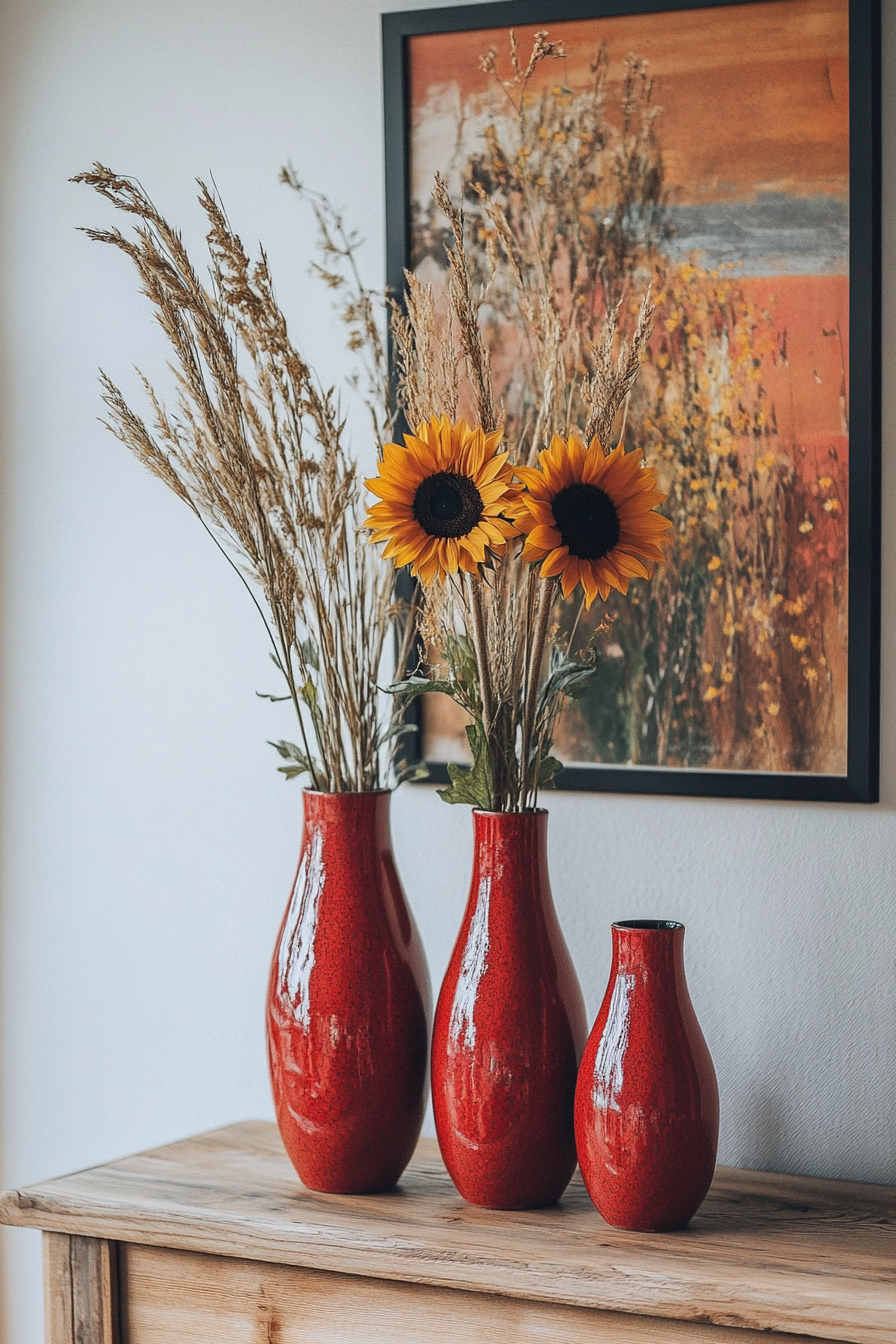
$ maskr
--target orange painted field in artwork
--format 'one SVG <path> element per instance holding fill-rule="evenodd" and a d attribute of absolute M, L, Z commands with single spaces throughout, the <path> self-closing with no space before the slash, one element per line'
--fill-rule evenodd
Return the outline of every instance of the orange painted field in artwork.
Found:
<path fill-rule="evenodd" d="M 822 470 L 830 447 L 834 447 L 844 466 L 848 460 L 849 334 L 849 283 L 846 275 L 746 277 L 739 283 L 761 308 L 768 310 L 778 346 L 775 356 L 763 360 L 763 378 L 776 412 L 781 447 L 797 449 L 795 463 L 806 461 Z"/>

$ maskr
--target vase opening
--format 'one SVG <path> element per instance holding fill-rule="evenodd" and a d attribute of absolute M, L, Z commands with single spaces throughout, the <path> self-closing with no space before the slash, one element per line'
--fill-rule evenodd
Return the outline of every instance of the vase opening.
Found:
<path fill-rule="evenodd" d="M 684 928 L 682 923 L 675 921 L 653 920 L 635 920 L 633 921 L 618 921 L 613 923 L 613 928 L 625 930 L 672 931 Z"/>
<path fill-rule="evenodd" d="M 528 808 L 515 811 L 493 811 L 486 809 L 475 807 L 472 810 L 474 814 L 493 817 L 517 817 L 539 815 L 547 815 L 548 809 L 541 807 Z"/>
<path fill-rule="evenodd" d="M 309 788 L 303 788 L 301 793 L 315 797 L 358 798 L 389 795 L 394 791 L 389 788 L 383 788 L 368 790 L 316 790 Z"/>

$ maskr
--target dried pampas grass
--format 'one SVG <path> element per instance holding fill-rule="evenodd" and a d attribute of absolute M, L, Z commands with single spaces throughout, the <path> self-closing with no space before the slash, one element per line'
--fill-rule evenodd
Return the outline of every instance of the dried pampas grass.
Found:
<path fill-rule="evenodd" d="M 209 281 L 202 282 L 180 238 L 138 183 L 99 164 L 72 180 L 88 184 L 135 222 L 131 234 L 115 229 L 85 229 L 92 239 L 118 247 L 132 260 L 171 349 L 174 405 L 170 408 L 145 377 L 142 381 L 151 411 L 148 420 L 133 410 L 111 377 L 101 374 L 108 428 L 192 510 L 246 585 L 265 624 L 273 659 L 286 683 L 286 694 L 296 710 L 300 743 L 276 742 L 287 778 L 305 776 L 313 789 L 330 792 L 374 790 L 384 786 L 402 729 L 393 714 L 385 713 L 378 685 L 387 639 L 396 615 L 391 576 L 361 535 L 360 484 L 356 467 L 345 451 L 343 418 L 333 391 L 322 388 L 290 337 L 264 252 L 251 262 L 214 194 L 200 181 L 198 200 L 208 223 Z M 322 196 L 313 202 L 325 240 L 325 260 L 337 263 L 323 277 L 342 294 L 351 347 L 368 351 L 374 433 L 385 438 L 392 429 L 389 378 L 372 293 L 359 284 L 354 256 L 357 242 Z M 353 269 L 354 287 L 339 268 Z"/>

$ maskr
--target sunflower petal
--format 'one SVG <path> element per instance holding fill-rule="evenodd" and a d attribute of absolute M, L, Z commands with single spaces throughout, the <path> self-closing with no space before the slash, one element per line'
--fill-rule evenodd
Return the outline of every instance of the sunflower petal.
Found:
<path fill-rule="evenodd" d="M 507 493 L 507 488 L 502 482 L 498 481 L 487 485 L 477 485 L 478 492 L 484 504 L 493 504 L 506 497 Z"/>
<path fill-rule="evenodd" d="M 528 544 L 533 547 L 537 547 L 548 552 L 562 545 L 562 539 L 558 529 L 539 524 L 528 533 Z"/>
<path fill-rule="evenodd" d="M 579 560 L 571 558 L 562 572 L 561 577 L 561 584 L 564 598 L 568 598 L 571 595 L 577 585 L 579 578 Z"/>
<path fill-rule="evenodd" d="M 598 594 L 598 587 L 594 572 L 593 566 L 590 565 L 582 567 L 581 578 L 582 587 L 584 592 L 586 609 L 589 609 Z"/>
<path fill-rule="evenodd" d="M 561 545 L 549 553 L 542 564 L 541 573 L 544 577 L 554 577 L 562 573 L 569 557 L 569 548 Z"/>
<path fill-rule="evenodd" d="M 544 473 L 538 469 L 518 466 L 514 470 L 527 489 L 537 495 L 543 494 L 546 487 L 546 479 Z"/>

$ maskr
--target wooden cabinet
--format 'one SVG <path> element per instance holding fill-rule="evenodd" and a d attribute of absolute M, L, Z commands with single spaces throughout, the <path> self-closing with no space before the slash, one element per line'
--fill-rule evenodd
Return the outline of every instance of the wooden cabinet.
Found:
<path fill-rule="evenodd" d="M 248 1122 L 8 1194 L 0 1202 L 0 1221 L 44 1230 L 47 1344 L 417 1344 L 543 1342 L 606 1344 L 788 1344 L 824 1339 L 864 1344 L 896 1344 L 896 1188 L 719 1169 L 706 1202 L 688 1229 L 670 1234 L 622 1233 L 602 1222 L 577 1177 L 559 1205 L 549 1209 L 505 1214 L 470 1207 L 461 1200 L 444 1171 L 435 1142 L 424 1139 L 397 1190 L 385 1195 L 356 1197 L 316 1195 L 300 1186 L 271 1123 Z"/>

